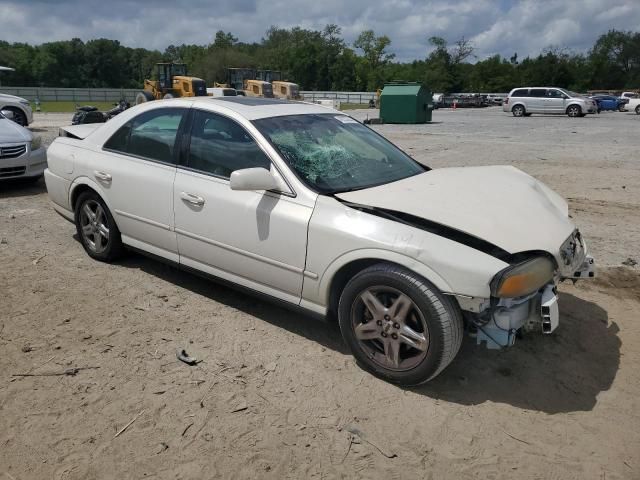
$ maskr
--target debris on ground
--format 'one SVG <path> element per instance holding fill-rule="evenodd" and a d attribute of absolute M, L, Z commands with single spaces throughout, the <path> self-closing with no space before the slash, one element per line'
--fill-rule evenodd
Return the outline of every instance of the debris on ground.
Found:
<path fill-rule="evenodd" d="M 196 358 L 189 356 L 189 354 L 184 349 L 181 349 L 177 350 L 176 355 L 177 359 L 187 364 L 188 365 L 193 366 L 197 364 L 198 362 Z"/>
<path fill-rule="evenodd" d="M 630 257 L 626 260 L 621 263 L 626 266 L 635 266 L 639 263 L 637 261 Z"/>

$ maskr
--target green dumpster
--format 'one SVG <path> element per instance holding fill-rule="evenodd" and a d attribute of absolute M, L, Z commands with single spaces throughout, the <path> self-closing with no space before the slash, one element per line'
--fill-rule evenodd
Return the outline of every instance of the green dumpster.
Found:
<path fill-rule="evenodd" d="M 391 82 L 385 84 L 380 96 L 380 118 L 383 123 L 414 124 L 430 122 L 432 119 L 433 101 L 431 92 L 421 84 L 414 82 Z"/>

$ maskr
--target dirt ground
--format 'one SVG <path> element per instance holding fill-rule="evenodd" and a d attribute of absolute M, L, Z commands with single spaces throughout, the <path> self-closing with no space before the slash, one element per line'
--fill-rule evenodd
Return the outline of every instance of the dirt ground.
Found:
<path fill-rule="evenodd" d="M 133 254 L 114 266 L 91 261 L 74 236 L 74 227 L 51 210 L 43 183 L 0 185 L 0 478 L 23 479 L 383 478 L 464 479 L 640 479 L 640 266 L 624 266 L 640 260 L 640 115 L 613 113 L 578 119 L 542 116 L 516 119 L 493 108 L 484 110 L 435 111 L 433 124 L 412 126 L 387 125 L 375 127 L 419 160 L 436 167 L 510 163 L 537 177 L 569 199 L 571 211 L 599 264 L 598 279 L 560 286 L 561 324 L 553 336 L 529 335 L 507 351 L 488 351 L 466 338 L 457 360 L 434 381 L 417 389 L 402 389 L 383 382 L 358 369 L 341 340 L 337 328 Z M 50 141 L 70 115 L 38 115 L 32 128 Z M 203 361 L 192 368 L 176 360 L 178 347 Z M 61 373 L 70 368 L 83 368 L 74 375 L 16 377 L 11 375 Z M 376 111 L 355 111 L 354 115 L 362 119 Z"/>

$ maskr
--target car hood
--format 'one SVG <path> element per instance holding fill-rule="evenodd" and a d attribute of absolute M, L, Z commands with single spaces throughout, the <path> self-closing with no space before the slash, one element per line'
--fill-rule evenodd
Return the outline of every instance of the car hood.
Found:
<path fill-rule="evenodd" d="M 27 142 L 32 140 L 33 134 L 27 129 L 8 119 L 3 117 L 4 118 L 0 118 L 0 143 L 14 143 Z"/>
<path fill-rule="evenodd" d="M 536 179 L 513 167 L 506 166 L 450 168 L 437 169 L 385 185 L 336 195 L 339 199 L 361 205 L 405 213 L 458 230 L 491 243 L 510 253 L 538 250 L 546 251 L 557 257 L 561 245 L 575 229 L 568 217 L 568 207 L 564 199 Z"/>
<path fill-rule="evenodd" d="M 0 101 L 2 100 L 14 102 L 19 102 L 21 101 L 26 102 L 27 100 L 21 97 L 16 96 L 7 94 L 4 94 L 0 93 Z"/>

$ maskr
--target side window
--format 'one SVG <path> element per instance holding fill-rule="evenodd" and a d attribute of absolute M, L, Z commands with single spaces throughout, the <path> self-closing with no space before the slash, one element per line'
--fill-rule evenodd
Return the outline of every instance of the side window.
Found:
<path fill-rule="evenodd" d="M 511 96 L 512 97 L 528 97 L 528 90 L 526 89 L 517 89 L 519 90 L 515 90 Z"/>
<path fill-rule="evenodd" d="M 533 97 L 545 97 L 547 93 L 547 90 L 545 89 L 531 89 L 530 92 L 530 96 Z"/>
<path fill-rule="evenodd" d="M 138 156 L 165 163 L 176 163 L 175 147 L 178 130 L 184 113 L 184 109 L 168 108 L 163 108 L 142 113 L 125 124 L 105 143 L 104 148 L 127 154 Z"/>
<path fill-rule="evenodd" d="M 225 117 L 209 112 L 194 110 L 193 124 L 191 132 L 190 149 L 187 164 L 189 168 L 228 179 L 232 172 L 239 169 L 259 167 L 270 169 L 271 161 L 244 128 L 237 123 Z"/>

